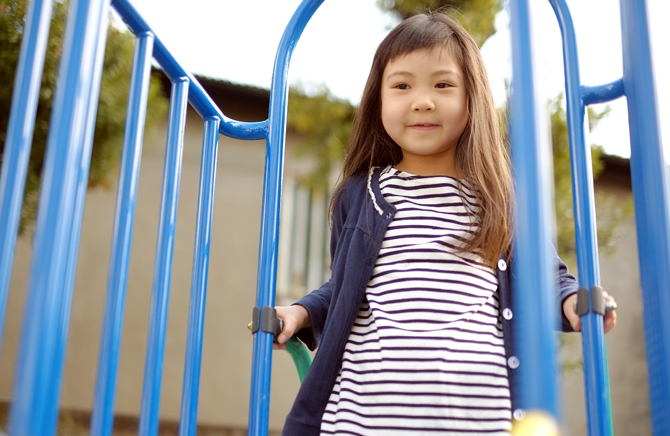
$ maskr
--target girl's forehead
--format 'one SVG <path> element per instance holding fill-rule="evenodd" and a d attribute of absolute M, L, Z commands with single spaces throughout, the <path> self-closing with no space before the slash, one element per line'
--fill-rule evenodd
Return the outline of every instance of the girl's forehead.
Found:
<path fill-rule="evenodd" d="M 446 63 L 453 64 L 461 69 L 461 64 L 458 56 L 453 53 L 453 50 L 443 45 L 417 49 L 402 53 L 390 59 L 385 67 L 385 71 L 399 63 L 411 62 L 415 61 L 428 62 L 438 64 Z"/>
<path fill-rule="evenodd" d="M 389 59 L 387 63 L 387 66 L 392 63 L 404 60 L 408 57 L 417 58 L 415 57 L 427 58 L 432 61 L 438 62 L 445 61 L 452 61 L 461 67 L 460 56 L 457 55 L 456 50 L 451 44 L 441 44 L 428 47 L 411 50 L 401 53 Z"/>

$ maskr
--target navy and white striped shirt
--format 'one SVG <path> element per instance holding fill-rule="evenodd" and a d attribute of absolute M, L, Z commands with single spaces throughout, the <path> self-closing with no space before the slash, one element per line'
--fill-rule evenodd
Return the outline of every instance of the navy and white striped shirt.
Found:
<path fill-rule="evenodd" d="M 454 435 L 475 434 L 508 435 L 511 428 L 511 408 L 502 330 L 498 315 L 499 310 L 496 273 L 475 253 L 459 253 L 456 247 L 476 229 L 474 221 L 477 211 L 476 199 L 464 185 L 459 193 L 458 180 L 445 176 L 424 177 L 411 175 L 388 167 L 379 178 L 384 198 L 398 210 L 386 233 L 356 321 L 347 342 L 340 371 L 322 419 L 321 435 Z"/>

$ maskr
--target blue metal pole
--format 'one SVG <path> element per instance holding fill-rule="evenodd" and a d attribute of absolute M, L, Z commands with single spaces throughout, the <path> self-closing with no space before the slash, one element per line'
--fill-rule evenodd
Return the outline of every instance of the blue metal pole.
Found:
<path fill-rule="evenodd" d="M 188 94 L 189 80 L 185 77 L 172 80 L 172 84 L 165 163 L 155 265 L 148 338 L 139 431 L 140 436 L 153 436 L 157 435 L 161 384 L 171 275 L 180 177 Z"/>
<path fill-rule="evenodd" d="M 590 299 L 593 286 L 600 285 L 597 237 L 591 154 L 586 138 L 588 129 L 581 89 L 577 47 L 574 27 L 568 6 L 564 0 L 550 0 L 560 26 L 563 37 L 563 42 L 569 135 L 573 188 L 576 245 L 580 286 L 588 290 Z M 604 339 L 603 316 L 590 310 L 581 320 L 585 385 L 589 434 L 593 436 L 612 435 L 612 429 L 607 358 Z M 614 86 L 613 94 L 620 91 Z"/>
<path fill-rule="evenodd" d="M 120 171 L 110 264 L 102 337 L 101 341 L 94 404 L 91 423 L 91 436 L 107 436 L 111 434 L 113 424 L 114 402 L 122 328 L 130 251 L 140 167 L 144 126 L 151 68 L 151 59 L 153 47 L 153 33 L 147 32 L 137 36 L 130 85 L 123 150 Z"/>
<path fill-rule="evenodd" d="M 269 129 L 267 136 L 264 185 L 258 272 L 256 306 L 261 308 L 274 306 L 276 290 L 276 274 L 279 228 L 280 199 L 282 179 L 284 146 L 286 127 L 286 113 L 288 98 L 288 89 L 287 78 L 291 55 L 308 21 L 324 0 L 304 0 L 299 6 L 286 27 L 279 45 L 275 62 L 271 90 L 269 117 Z M 268 432 L 269 406 L 273 334 L 259 330 L 254 336 L 248 434 L 252 436 L 265 436 Z"/>
<path fill-rule="evenodd" d="M 555 266 L 553 262 L 553 248 L 550 242 L 553 198 L 550 161 L 549 156 L 550 147 L 546 140 L 547 135 L 538 128 L 542 124 L 538 115 L 538 98 L 536 93 L 533 67 L 528 0 L 512 0 L 510 4 L 510 23 L 512 42 L 512 55 L 513 75 L 511 105 L 511 133 L 512 153 L 515 170 L 517 201 L 517 226 L 513 267 L 517 293 L 515 297 L 515 339 L 519 367 L 510 371 L 517 371 L 518 402 L 521 409 L 542 409 L 558 419 L 559 415 L 554 329 L 557 324 L 557 310 L 555 306 Z"/>
<path fill-rule="evenodd" d="M 84 144 L 79 162 L 78 175 L 75 188 L 74 213 L 72 217 L 67 260 L 65 267 L 65 279 L 63 296 L 60 302 L 60 311 L 55 341 L 57 345 L 53 368 L 47 387 L 47 404 L 52 404 L 57 406 L 50 409 L 51 416 L 47 416 L 45 434 L 55 434 L 58 420 L 58 407 L 68 331 L 79 244 L 85 200 L 88 186 L 90 162 L 94 135 L 100 88 L 100 83 L 104 61 L 108 22 L 109 0 L 102 3 L 103 8 L 96 38 L 97 46 L 94 52 L 94 64 L 93 79 L 89 95 L 89 104 L 86 110 L 87 116 L 84 135 Z"/>
<path fill-rule="evenodd" d="M 107 1 L 92 2 L 73 0 L 70 7 L 52 112 L 40 193 L 33 259 L 14 386 L 14 395 L 9 421 L 10 435 L 51 435 L 55 426 L 54 419 L 57 415 L 60 380 L 52 381 L 61 371 L 71 294 L 71 282 L 67 265 L 72 262 L 72 238 L 77 218 L 77 194 L 77 184 L 82 172 L 82 160 L 92 138 L 89 123 L 97 106 L 97 90 L 100 78 L 96 55 L 101 29 L 106 29 Z"/>
<path fill-rule="evenodd" d="M 189 92 L 189 102 L 203 119 L 217 117 L 221 120 L 220 129 L 221 134 L 237 139 L 256 140 L 266 138 L 268 121 L 256 122 L 242 122 L 231 119 L 225 116 L 212 100 L 192 74 L 188 72 L 177 62 L 158 37 L 155 37 L 154 57 L 167 75 L 172 80 L 184 77 L 190 81 Z M 112 5 L 132 31 L 136 34 L 151 31 L 150 27 L 134 7 L 129 0 L 112 0 Z"/>
<path fill-rule="evenodd" d="M 220 121 L 217 117 L 205 120 L 201 166 L 201 172 L 196 231 L 189 322 L 182 398 L 181 417 L 179 431 L 179 436 L 195 436 L 197 428 L 197 414 L 205 309 L 213 208 L 218 145 L 219 125 Z"/>
<path fill-rule="evenodd" d="M 631 145 L 631 169 L 637 231 L 640 271 L 644 310 L 644 321 L 653 435 L 670 435 L 670 374 L 668 370 L 670 366 L 670 298 L 670 216 L 667 162 L 661 142 L 654 76 L 653 75 L 646 2 L 641 0 L 621 0 L 620 4 L 622 25 L 624 85 L 628 105 Z"/>
<path fill-rule="evenodd" d="M 11 109 L 7 129 L 0 180 L 0 344 L 2 339 L 6 304 L 24 192 L 41 81 L 49 31 L 52 7 L 52 0 L 32 0 L 28 6 L 19 59 L 15 75 Z"/>

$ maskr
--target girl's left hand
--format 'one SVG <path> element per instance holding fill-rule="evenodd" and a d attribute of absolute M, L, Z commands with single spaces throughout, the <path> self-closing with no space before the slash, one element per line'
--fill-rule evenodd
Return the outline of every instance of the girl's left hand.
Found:
<path fill-rule="evenodd" d="M 563 311 L 566 317 L 575 331 L 581 331 L 581 318 L 575 311 L 575 303 L 577 299 L 577 294 L 573 294 L 563 302 Z M 605 314 L 604 318 L 604 332 L 607 333 L 615 327 L 617 319 L 616 310 L 616 303 L 614 299 L 605 292 L 603 290 L 603 296 L 606 303 L 611 303 L 613 309 Z"/>

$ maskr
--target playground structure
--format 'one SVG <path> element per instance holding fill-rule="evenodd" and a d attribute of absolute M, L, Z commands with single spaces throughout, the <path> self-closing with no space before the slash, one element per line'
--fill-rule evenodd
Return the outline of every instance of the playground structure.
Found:
<path fill-rule="evenodd" d="M 114 0 L 110 2 L 137 37 L 121 169 L 105 318 L 91 431 L 95 435 L 110 435 L 130 244 L 149 73 L 152 55 L 172 81 L 166 160 L 139 434 L 156 435 L 175 222 L 186 106 L 189 102 L 203 119 L 205 129 L 190 316 L 180 434 L 195 434 L 201 350 L 218 133 L 240 139 L 267 139 L 267 151 L 256 305 L 261 319 L 274 304 L 281 183 L 286 122 L 287 74 L 291 54 L 308 20 L 323 1 L 306 0 L 298 7 L 280 43 L 273 78 L 268 121 L 247 124 L 226 118 L 194 78 L 179 65 L 128 0 Z M 77 253 L 105 38 L 110 1 L 72 0 L 52 115 L 34 244 L 35 248 L 8 431 L 10 435 L 54 435 Z M 670 404 L 670 382 L 667 372 L 670 362 L 670 322 L 662 313 L 670 307 L 670 245 L 667 184 L 651 68 L 645 1 L 621 0 L 625 77 L 611 84 L 587 88 L 580 83 L 575 37 L 565 0 L 550 0 L 563 33 L 580 279 L 586 301 L 597 302 L 599 278 L 590 155 L 585 145 L 584 106 L 625 96 L 628 100 L 632 154 L 631 158 L 645 315 L 645 327 L 654 435 L 670 434 L 670 419 L 664 412 Z M 556 371 L 553 342 L 553 271 L 549 233 L 551 189 L 542 170 L 549 150 L 540 131 L 531 62 L 528 1 L 510 1 L 514 82 L 525 86 L 513 86 L 511 129 L 518 198 L 517 264 L 527 266 L 519 275 L 516 315 L 519 350 L 520 402 L 524 410 L 540 409 L 558 417 Z M 29 9 L 16 79 L 0 183 L 0 316 L 4 314 L 25 179 L 51 9 L 51 0 L 34 0 Z M 589 435 L 612 435 L 608 380 L 601 317 L 590 303 L 582 320 Z M 248 435 L 267 435 L 272 334 L 261 327 L 255 334 Z"/>

